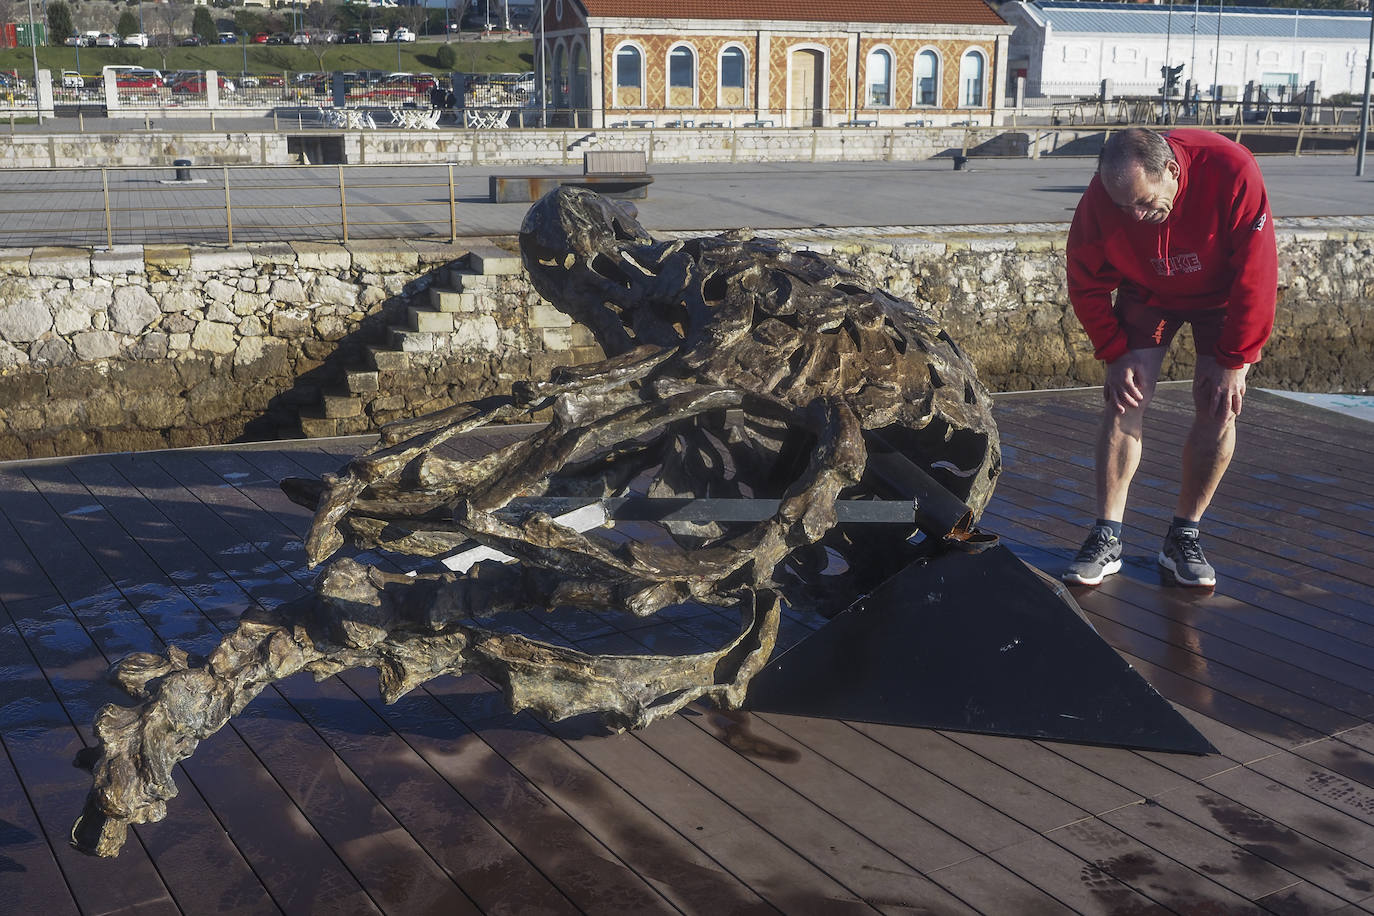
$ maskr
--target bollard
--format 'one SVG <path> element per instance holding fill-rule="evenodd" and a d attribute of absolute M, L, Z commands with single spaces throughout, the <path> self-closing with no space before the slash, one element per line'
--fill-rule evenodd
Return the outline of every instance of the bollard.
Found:
<path fill-rule="evenodd" d="M 176 170 L 175 177 L 175 181 L 191 181 L 190 167 L 193 164 L 191 160 L 187 159 L 177 159 L 172 163 Z"/>

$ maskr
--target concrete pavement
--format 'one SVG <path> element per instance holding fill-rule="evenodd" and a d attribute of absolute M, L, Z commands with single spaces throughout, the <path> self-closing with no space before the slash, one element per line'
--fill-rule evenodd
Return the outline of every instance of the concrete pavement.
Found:
<path fill-rule="evenodd" d="M 1091 157 L 971 160 L 967 170 L 954 172 L 950 161 L 825 163 L 661 164 L 650 167 L 656 179 L 646 200 L 636 202 L 643 224 L 652 231 L 714 231 L 745 226 L 761 231 L 864 227 L 904 234 L 918 227 L 962 225 L 1058 224 L 1067 222 L 1095 167 Z M 111 219 L 117 243 L 225 242 L 226 198 L 221 168 L 194 171 L 203 184 L 171 185 L 172 170 L 108 170 Z M 338 239 L 343 219 L 336 166 L 319 167 L 260 167 L 229 170 L 234 241 Z M 99 171 L 0 172 L 0 247 L 105 243 L 105 218 Z M 450 215 L 447 166 L 358 166 L 344 169 L 350 238 L 448 236 Z M 1347 155 L 1261 156 L 1274 214 L 1279 219 L 1303 217 L 1356 218 L 1354 225 L 1374 224 L 1374 174 L 1354 177 L 1354 157 Z M 489 203 L 486 190 L 491 167 L 453 167 L 457 234 L 486 237 L 515 233 L 529 205 Z M 578 168 L 547 169 L 575 174 Z"/>

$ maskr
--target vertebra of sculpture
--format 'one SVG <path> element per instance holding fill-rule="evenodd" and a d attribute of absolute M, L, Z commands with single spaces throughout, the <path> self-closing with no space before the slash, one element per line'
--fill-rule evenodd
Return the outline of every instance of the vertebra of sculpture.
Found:
<path fill-rule="evenodd" d="M 836 500 L 883 495 L 870 470 L 870 450 L 896 451 L 909 459 L 931 506 L 947 501 L 958 508 L 933 526 L 940 537 L 964 537 L 990 497 L 1001 464 L 989 397 L 956 344 L 913 304 L 890 297 L 816 255 L 742 233 L 678 241 L 654 241 L 629 208 L 586 191 L 564 188 L 536 203 L 519 236 L 526 269 L 539 293 L 591 330 L 608 357 L 601 363 L 557 371 L 550 380 L 520 384 L 512 395 L 459 406 L 385 428 L 376 447 L 322 481 L 285 481 L 287 494 L 317 511 L 305 549 L 313 567 L 345 545 L 408 554 L 416 575 L 390 574 L 345 556 L 324 567 L 310 596 L 270 611 L 252 610 L 203 662 L 173 647 L 164 655 L 134 654 L 115 665 L 114 677 L 139 705 L 104 707 L 96 717 L 93 786 L 72 837 L 78 848 L 101 855 L 116 855 L 130 825 L 160 820 L 176 791 L 172 768 L 273 682 L 305 669 L 320 679 L 353 667 L 377 667 L 386 702 L 439 675 L 479 672 L 503 688 L 511 710 L 531 709 L 552 720 L 595 711 L 613 728 L 640 727 L 701 698 L 735 708 L 773 650 L 782 600 L 806 601 L 822 547 L 839 552 L 868 582 L 891 571 L 886 555 L 836 528 Z M 694 656 L 595 656 L 492 626 L 493 617 L 507 611 L 568 607 L 606 609 L 641 616 L 687 600 L 740 609 L 742 628 L 728 644 Z M 539 500 L 595 501 L 634 492 L 647 496 L 774 500 L 777 508 L 760 523 L 666 522 L 659 540 L 632 542 L 604 530 L 578 532 L 538 509 Z M 457 461 L 440 453 L 444 442 L 492 423 L 528 420 L 551 416 L 533 435 L 478 459 Z M 504 554 L 457 574 L 438 561 L 473 541 Z"/>

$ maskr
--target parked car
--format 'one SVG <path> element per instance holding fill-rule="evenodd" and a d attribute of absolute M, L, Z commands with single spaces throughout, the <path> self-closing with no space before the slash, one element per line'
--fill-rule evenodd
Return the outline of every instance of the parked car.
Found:
<path fill-rule="evenodd" d="M 219 32 L 217 37 L 218 39 L 218 43 L 222 45 L 238 43 L 238 37 L 236 33 L 230 32 Z"/>
<path fill-rule="evenodd" d="M 85 82 L 83 77 L 75 71 L 69 70 L 63 70 L 61 74 L 61 84 L 64 89 L 80 89 L 84 88 Z"/>
<path fill-rule="evenodd" d="M 95 45 L 99 47 L 118 47 L 120 40 L 118 36 L 110 33 L 101 33 L 95 41 Z"/>
<path fill-rule="evenodd" d="M 290 43 L 294 45 L 307 45 L 311 43 L 312 39 L 312 34 L 307 31 L 297 31 L 290 36 Z"/>
<path fill-rule="evenodd" d="M 290 43 L 290 34 L 279 32 L 269 36 L 265 43 L 269 45 L 284 45 Z"/>
<path fill-rule="evenodd" d="M 206 90 L 206 76 L 202 73 L 197 73 L 173 83 L 171 87 L 171 92 L 177 94 L 204 94 Z M 217 82 L 221 93 L 232 94 L 237 90 L 233 81 L 221 76 L 217 76 Z"/>
<path fill-rule="evenodd" d="M 162 88 L 162 81 L 144 73 L 138 73 L 131 71 L 123 71 L 116 76 L 116 88 L 152 91 Z"/>
<path fill-rule="evenodd" d="M 349 44 L 354 44 L 365 43 L 364 35 L 362 31 L 358 29 L 350 29 L 345 32 L 340 43 Z"/>
<path fill-rule="evenodd" d="M 64 39 L 64 45 L 70 47 L 85 47 L 85 42 L 84 37 L 78 34 L 73 34 Z"/>
<path fill-rule="evenodd" d="M 251 43 L 258 44 L 266 44 L 270 38 L 270 34 L 266 32 L 260 32 L 253 35 L 251 39 Z"/>
<path fill-rule="evenodd" d="M 408 28 L 403 26 L 395 29 L 391 36 L 391 40 L 395 42 L 416 42 L 416 35 Z"/>
<path fill-rule="evenodd" d="M 139 33 L 132 33 L 124 37 L 122 41 L 122 45 L 128 47 L 134 47 L 147 48 L 149 45 L 149 36 L 145 33 L 137 32 Z"/>
<path fill-rule="evenodd" d="M 191 35 L 182 39 L 177 43 L 181 46 L 190 47 L 195 47 L 204 46 L 206 43 L 205 39 L 198 35 Z"/>
<path fill-rule="evenodd" d="M 383 28 L 375 28 L 370 31 L 370 42 L 376 43 L 379 42 L 387 42 L 389 37 L 388 31 Z"/>

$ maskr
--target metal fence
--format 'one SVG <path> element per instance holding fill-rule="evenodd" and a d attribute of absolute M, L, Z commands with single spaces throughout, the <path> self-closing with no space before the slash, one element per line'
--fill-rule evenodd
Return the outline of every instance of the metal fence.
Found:
<path fill-rule="evenodd" d="M 442 164 L 399 169 L 380 166 L 235 166 L 14 170 L 0 171 L 0 247 L 63 244 L 102 246 L 133 243 L 227 243 L 256 241 L 343 240 L 354 238 L 433 238 L 454 240 L 459 234 L 454 166 Z"/>

